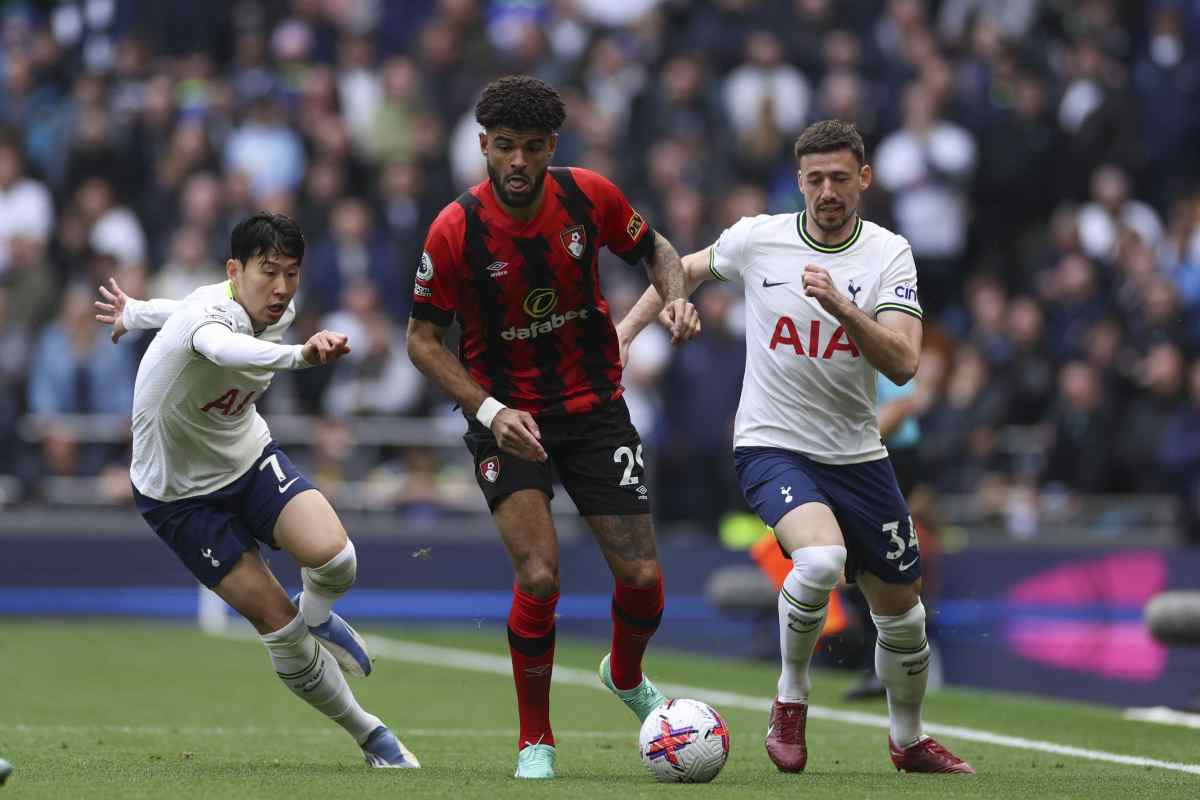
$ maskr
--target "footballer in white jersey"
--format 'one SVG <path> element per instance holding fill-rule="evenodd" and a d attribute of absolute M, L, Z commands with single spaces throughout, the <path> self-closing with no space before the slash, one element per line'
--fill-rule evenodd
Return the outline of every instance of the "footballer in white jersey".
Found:
<path fill-rule="evenodd" d="M 128 330 L 160 328 L 142 360 L 135 385 L 131 476 L 136 507 L 150 526 L 198 580 L 222 598 L 256 628 L 279 677 L 292 692 L 348 731 L 371 767 L 418 767 L 419 763 L 381 720 L 360 707 L 342 673 L 365 677 L 373 670 L 365 642 L 331 607 L 352 586 L 356 578 L 357 554 L 333 508 L 273 441 L 255 406 L 276 371 L 331 363 L 350 351 L 346 335 L 321 330 L 302 345 L 279 344 L 296 313 L 291 302 L 298 288 L 305 243 L 297 223 L 283 215 L 259 213 L 238 224 L 232 232 L 226 282 L 199 288 L 183 301 L 129 299 L 113 280 L 96 305 L 100 322 L 112 325 L 114 342 Z M 260 554 L 259 544 L 286 551 L 299 563 L 303 592 L 290 599 Z"/>
<path fill-rule="evenodd" d="M 848 240 L 833 246 L 822 245 L 805 232 L 806 212 L 744 218 L 723 233 L 710 248 L 709 270 L 716 279 L 741 283 L 745 293 L 747 358 L 743 387 L 735 424 L 734 447 L 782 447 L 823 463 L 842 464 L 876 460 L 888 454 L 880 439 L 875 402 L 876 368 L 863 354 L 837 318 L 805 290 L 802 267 L 809 264 L 826 269 L 833 283 L 855 306 L 873 317 L 890 310 L 921 318 L 915 264 L 907 240 L 871 222 L 857 219 Z"/>
<path fill-rule="evenodd" d="M 921 713 L 931 651 L 926 639 L 918 536 L 879 434 L 875 400 L 877 370 L 901 386 L 916 374 L 923 337 L 915 262 L 906 240 L 859 216 L 860 198 L 872 180 L 862 140 L 852 124 L 828 119 L 808 127 L 796 141 L 797 179 L 806 204 L 802 213 L 745 217 L 722 233 L 713 245 L 683 258 L 689 293 L 709 278 L 740 283 L 745 298 L 747 359 L 735 429 L 734 463 L 746 498 L 794 563 L 779 589 L 778 610 L 782 667 L 765 742 L 770 759 L 783 772 L 803 772 L 808 754 L 805 730 L 810 685 L 809 664 L 824 623 L 829 595 L 842 578 L 859 583 L 879 633 L 875 653 L 876 672 L 887 691 L 890 717 L 889 755 L 895 768 L 915 772 L 972 773 L 972 767 L 922 732 Z M 621 351 L 663 306 L 652 286 L 617 327 Z"/>
<path fill-rule="evenodd" d="M 300 355 L 301 345 L 265 349 L 261 366 L 222 366 L 196 352 L 192 337 L 204 326 L 216 324 L 239 335 L 278 345 L 296 315 L 294 304 L 289 302 L 280 320 L 256 334 L 246 310 L 234 299 L 232 284 L 228 281 L 198 288 L 182 301 L 127 301 L 122 320 L 126 330 L 161 328 L 142 358 L 135 385 L 132 422 L 133 444 L 131 480 L 141 494 L 160 501 L 176 500 L 212 492 L 234 481 L 251 467 L 269 442 L 271 433 L 254 405 L 270 385 L 276 369 L 295 369 L 309 366 Z"/>

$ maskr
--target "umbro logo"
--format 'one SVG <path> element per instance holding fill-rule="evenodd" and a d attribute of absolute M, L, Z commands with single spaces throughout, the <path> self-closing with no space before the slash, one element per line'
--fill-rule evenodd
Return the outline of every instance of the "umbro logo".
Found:
<path fill-rule="evenodd" d="M 763 288 L 769 288 L 790 283 L 788 282 L 771 282 L 764 278 L 762 284 Z"/>

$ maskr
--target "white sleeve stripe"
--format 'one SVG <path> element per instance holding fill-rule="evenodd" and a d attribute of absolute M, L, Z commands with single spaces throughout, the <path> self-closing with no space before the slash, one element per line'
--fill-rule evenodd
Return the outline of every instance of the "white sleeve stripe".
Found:
<path fill-rule="evenodd" d="M 729 279 L 722 275 L 715 267 L 716 251 L 716 246 L 715 242 L 709 249 L 709 268 L 714 277 L 723 282 L 728 282 Z"/>
<path fill-rule="evenodd" d="M 894 303 L 885 303 L 876 306 L 875 311 L 875 316 L 878 317 L 879 313 L 883 311 L 892 310 L 900 311 L 923 320 L 923 313 L 920 309 L 910 306 Z"/>

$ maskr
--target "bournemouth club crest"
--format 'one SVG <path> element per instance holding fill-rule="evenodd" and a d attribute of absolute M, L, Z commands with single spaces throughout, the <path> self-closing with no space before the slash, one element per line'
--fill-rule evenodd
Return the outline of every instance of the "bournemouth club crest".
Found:
<path fill-rule="evenodd" d="M 501 464 L 499 456 L 491 456 L 484 460 L 479 465 L 479 470 L 482 477 L 490 483 L 496 483 L 500 474 Z"/>
<path fill-rule="evenodd" d="M 578 259 L 582 258 L 586 249 L 586 233 L 585 228 L 581 225 L 577 225 L 563 230 L 560 234 L 560 238 L 564 246 L 573 258 Z"/>

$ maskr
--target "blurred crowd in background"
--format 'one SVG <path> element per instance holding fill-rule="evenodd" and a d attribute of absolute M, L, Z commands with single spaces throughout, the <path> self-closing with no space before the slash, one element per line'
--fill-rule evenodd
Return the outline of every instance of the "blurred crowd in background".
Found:
<path fill-rule="evenodd" d="M 805 125 L 828 116 L 852 120 L 863 134 L 875 175 L 862 212 L 912 243 L 926 315 L 925 351 L 914 394 L 919 482 L 943 494 L 968 493 L 1002 511 L 1019 498 L 1150 492 L 1176 497 L 1185 526 L 1200 540 L 1200 7 L 1196 0 L 712 0 L 245 0 L 182 3 L 141 0 L 9 1 L 0 6 L 0 435 L 13 502 L 38 502 L 52 476 L 99 476 L 104 501 L 125 500 L 127 450 L 53 421 L 62 414 L 128 414 L 137 362 L 151 334 L 128 336 L 116 347 L 92 318 L 96 286 L 113 275 L 132 296 L 182 297 L 198 285 L 223 280 L 231 225 L 256 209 L 286 212 L 299 220 L 308 238 L 295 340 L 321 327 L 349 332 L 355 352 L 335 368 L 283 376 L 261 406 L 264 413 L 315 414 L 310 445 L 294 455 L 337 500 L 339 485 L 379 481 L 381 507 L 451 507 L 451 497 L 473 493 L 466 450 L 355 445 L 348 421 L 361 416 L 422 418 L 456 413 L 409 364 L 402 339 L 425 229 L 442 206 L 485 175 L 472 109 L 483 84 L 498 75 L 529 72 L 558 86 L 570 109 L 555 163 L 591 168 L 611 177 L 682 254 L 702 248 L 741 216 L 800 208 L 791 143 Z M 731 287 L 707 285 L 695 297 L 705 325 L 701 338 L 676 351 L 652 328 L 637 341 L 625 377 L 635 421 L 655 458 L 657 509 L 661 519 L 715 531 L 722 513 L 744 507 L 731 469 L 730 442 L 744 356 L 741 297 Z M 645 287 L 645 275 L 609 257 L 602 265 L 607 294 L 619 316 Z"/>

